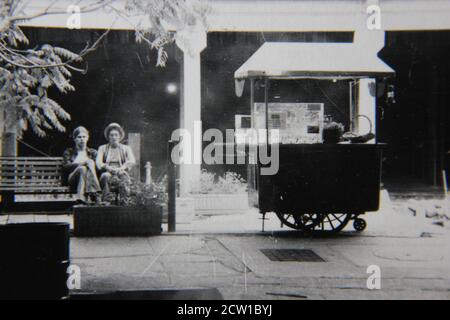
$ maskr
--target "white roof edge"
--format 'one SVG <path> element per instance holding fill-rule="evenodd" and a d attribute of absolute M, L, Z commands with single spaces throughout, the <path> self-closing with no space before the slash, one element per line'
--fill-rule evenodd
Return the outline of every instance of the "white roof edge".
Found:
<path fill-rule="evenodd" d="M 329 43 L 331 42 L 317 43 L 279 42 L 266 42 L 237 70 L 234 75 L 236 79 L 243 79 L 251 77 L 290 78 L 356 78 L 380 76 L 390 76 L 396 72 L 376 55 L 367 54 L 367 50 L 363 47 L 354 43 Z"/>

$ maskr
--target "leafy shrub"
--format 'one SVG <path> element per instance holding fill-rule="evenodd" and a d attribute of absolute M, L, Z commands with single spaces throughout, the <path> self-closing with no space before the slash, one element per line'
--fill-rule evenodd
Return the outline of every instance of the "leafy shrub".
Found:
<path fill-rule="evenodd" d="M 153 182 L 149 185 L 132 179 L 131 183 L 125 183 L 119 180 L 117 181 L 119 194 L 119 205 L 124 206 L 143 206 L 162 205 L 166 204 L 168 200 L 168 196 L 166 188 L 167 182 L 167 175 L 159 182 Z M 106 197 L 107 204 L 115 202 L 116 195 L 114 192 L 110 192 Z"/>
<path fill-rule="evenodd" d="M 335 122 L 327 122 L 329 123 L 324 123 L 324 127 L 323 130 L 337 131 L 341 133 L 345 132 L 344 131 L 344 128 L 343 124 Z"/>
<path fill-rule="evenodd" d="M 237 173 L 228 171 L 222 176 L 218 176 L 203 169 L 201 173 L 199 185 L 193 187 L 192 193 L 197 194 L 233 194 L 244 193 L 247 187 L 245 179 L 241 178 L 243 177 Z"/>

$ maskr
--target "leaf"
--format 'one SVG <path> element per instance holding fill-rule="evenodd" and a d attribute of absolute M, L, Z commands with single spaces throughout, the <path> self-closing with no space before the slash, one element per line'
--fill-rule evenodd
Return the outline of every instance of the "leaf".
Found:
<path fill-rule="evenodd" d="M 60 66 L 59 69 L 62 74 L 69 78 L 72 76 L 71 72 L 65 67 L 64 66 Z"/>
<path fill-rule="evenodd" d="M 158 51 L 157 66 L 161 67 L 165 67 L 168 59 L 168 55 L 166 51 L 162 48 L 161 47 Z"/>
<path fill-rule="evenodd" d="M 10 31 L 13 35 L 15 39 L 19 42 L 26 44 L 29 44 L 29 40 L 28 39 L 19 27 L 15 25 L 15 26 L 10 29 Z"/>
<path fill-rule="evenodd" d="M 71 51 L 64 48 L 58 47 L 53 47 L 53 51 L 59 56 L 67 59 L 73 61 L 78 61 L 78 62 L 83 60 L 80 55 L 77 54 L 72 52 Z"/>
<path fill-rule="evenodd" d="M 50 87 L 52 85 L 52 81 L 50 79 L 48 75 L 45 75 L 40 81 L 40 83 L 41 87 L 46 88 L 46 89 Z"/>
<path fill-rule="evenodd" d="M 42 86 L 40 86 L 37 88 L 37 92 L 39 97 L 43 97 L 45 95 L 46 91 Z"/>

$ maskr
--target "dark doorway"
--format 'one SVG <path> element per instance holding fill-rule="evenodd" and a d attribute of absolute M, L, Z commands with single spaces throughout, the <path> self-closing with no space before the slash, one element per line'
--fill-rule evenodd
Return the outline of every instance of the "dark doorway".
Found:
<path fill-rule="evenodd" d="M 145 45 L 136 43 L 133 31 L 111 31 L 98 48 L 85 57 L 88 68 L 87 74 L 73 73 L 72 82 L 77 91 L 61 94 L 53 88 L 49 95 L 71 114 L 71 121 L 66 123 L 67 133 L 50 131 L 45 139 L 38 138 L 31 130 L 27 131 L 22 140 L 36 149 L 52 156 L 60 156 L 71 142 L 70 134 L 75 127 L 82 125 L 89 129 L 91 133 L 90 145 L 95 148 L 104 143 L 103 130 L 109 122 L 119 122 L 127 132 L 140 134 L 141 143 L 140 166 L 143 172 L 146 161 L 151 161 L 153 168 L 153 177 L 157 178 L 165 173 L 166 165 L 167 142 L 170 138 L 172 131 L 179 127 L 179 91 L 168 90 L 169 84 L 174 88 L 179 88 L 179 65 L 175 58 L 175 45 L 168 46 L 169 60 L 165 68 L 156 67 L 156 52 Z M 52 45 L 67 48 L 78 53 L 86 46 L 86 42 L 93 43 L 105 31 L 101 30 L 74 30 L 50 28 L 24 28 L 32 45 L 48 43 Z M 37 155 L 36 150 L 19 143 L 19 155 Z"/>
<path fill-rule="evenodd" d="M 396 77 L 387 82 L 395 87 L 395 102 L 389 101 L 386 96 L 378 100 L 378 133 L 379 141 L 388 143 L 384 168 L 384 181 L 391 189 L 400 190 L 414 189 L 419 190 L 426 189 L 430 191 L 437 190 L 442 186 L 442 172 L 445 168 L 447 152 L 450 148 L 450 137 L 448 125 L 449 121 L 449 96 L 450 84 L 449 79 L 450 71 L 448 59 L 450 51 L 450 31 L 422 32 L 387 32 L 386 37 L 386 45 L 380 55 L 396 72 Z"/>
<path fill-rule="evenodd" d="M 246 61 L 266 42 L 353 42 L 353 32 L 210 32 L 208 36 L 208 46 L 202 53 L 202 123 L 203 131 L 214 127 L 225 133 L 225 129 L 235 129 L 235 114 L 250 115 L 250 88 L 249 81 L 246 82 L 242 97 L 237 97 L 235 91 L 234 72 Z M 346 119 L 346 106 L 348 106 L 348 83 L 333 83 L 326 81 L 304 81 L 299 82 L 287 81 L 272 81 L 270 93 L 270 102 L 323 102 L 328 113 L 347 126 Z M 203 165 L 203 168 L 221 175 L 226 171 L 234 171 L 246 177 L 246 167 L 242 165 Z M 258 100 L 263 91 L 256 92 Z"/>

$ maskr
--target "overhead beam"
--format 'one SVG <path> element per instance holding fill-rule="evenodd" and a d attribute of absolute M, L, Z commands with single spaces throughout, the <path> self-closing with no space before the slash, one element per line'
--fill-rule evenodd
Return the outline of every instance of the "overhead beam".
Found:
<path fill-rule="evenodd" d="M 209 18 L 208 31 L 245 31 L 249 32 L 306 31 L 353 31 L 365 26 L 367 6 L 375 2 L 381 9 L 382 31 L 432 30 L 441 30 L 450 29 L 450 0 L 417 0 L 413 1 L 399 0 L 379 0 L 357 1 L 352 0 L 332 1 L 328 0 L 298 1 L 276 0 L 272 1 L 224 0 L 208 0 L 211 10 Z M 81 20 L 81 29 L 132 29 L 133 23 L 137 22 L 139 18 L 128 20 L 121 18 L 116 20 L 114 15 L 104 10 L 100 10 L 96 12 L 84 13 Z M 39 27 L 67 27 L 68 14 L 46 16 L 24 23 L 24 25 Z M 33 2 L 28 9 L 29 13 L 36 12 L 47 6 L 50 0 L 45 0 L 38 2 Z M 67 8 L 71 1 L 59 1 L 56 6 L 63 11 Z M 122 1 L 118 1 L 116 5 L 120 6 Z"/>

